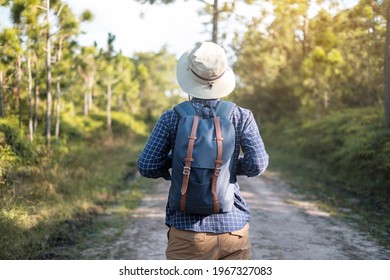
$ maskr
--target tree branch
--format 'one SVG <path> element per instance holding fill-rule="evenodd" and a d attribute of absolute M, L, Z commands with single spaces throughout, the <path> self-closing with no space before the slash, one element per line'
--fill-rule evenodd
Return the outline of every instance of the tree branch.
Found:
<path fill-rule="evenodd" d="M 62 4 L 58 12 L 57 13 L 57 17 L 59 17 L 60 13 L 61 13 L 64 6 L 64 4 Z"/>
<path fill-rule="evenodd" d="M 45 7 L 38 5 L 37 8 L 40 9 L 44 10 L 45 12 L 47 10 L 46 7 Z"/>

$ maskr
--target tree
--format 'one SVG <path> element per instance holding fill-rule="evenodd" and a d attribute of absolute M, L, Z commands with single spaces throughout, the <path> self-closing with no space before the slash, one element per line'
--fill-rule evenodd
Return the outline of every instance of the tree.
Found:
<path fill-rule="evenodd" d="M 0 118 L 3 118 L 4 116 L 4 112 L 3 95 L 2 91 L 3 87 L 3 72 L 1 68 L 0 70 Z"/>
<path fill-rule="evenodd" d="M 339 41 L 338 48 L 342 50 L 346 64 L 342 72 L 342 88 L 349 89 L 343 93 L 343 99 L 348 102 L 350 106 L 365 106 L 383 103 L 383 89 L 384 85 L 383 74 L 384 58 L 385 32 L 386 23 L 384 13 L 379 6 L 377 1 L 367 0 L 361 0 L 357 5 L 344 13 L 345 17 L 337 25 L 337 33 Z M 334 19 L 341 18 L 342 14 Z"/>
<path fill-rule="evenodd" d="M 46 15 L 46 95 L 47 99 L 46 116 L 46 142 L 49 147 L 51 143 L 51 131 L 52 111 L 52 99 L 51 86 L 52 82 L 51 61 L 51 32 L 50 11 L 51 7 L 50 6 L 50 0 L 46 0 L 46 9 L 45 7 Z"/>
<path fill-rule="evenodd" d="M 115 100 L 113 100 L 113 108 L 118 111 L 129 112 L 133 115 L 139 114 L 140 105 L 140 101 L 138 97 L 139 89 L 139 82 L 134 80 L 135 74 L 135 66 L 132 60 L 121 53 L 119 53 L 117 58 L 118 60 L 118 65 L 117 70 L 121 73 L 121 77 L 120 81 L 116 87 L 116 93 Z"/>
<path fill-rule="evenodd" d="M 83 80 L 84 94 L 84 116 L 88 116 L 89 112 L 92 108 L 93 102 L 93 90 L 95 83 L 96 78 L 98 53 L 95 45 L 90 47 L 82 47 L 80 54 L 76 57 L 77 61 L 76 67 L 77 71 L 80 75 Z"/>
<path fill-rule="evenodd" d="M 338 40 L 334 30 L 336 28 L 330 23 L 336 21 L 326 10 L 321 10 L 317 16 L 311 21 L 309 29 L 316 32 L 312 32 L 312 45 L 306 51 L 302 65 L 301 65 L 303 77 L 303 89 L 301 97 L 304 98 L 306 104 L 310 104 L 314 108 L 318 117 L 322 111 L 327 111 L 335 102 L 335 96 L 338 92 L 338 83 L 344 64 L 344 60 L 340 49 L 337 44 Z"/>
<path fill-rule="evenodd" d="M 106 103 L 106 116 L 107 120 L 106 121 L 107 129 L 110 135 L 112 134 L 112 120 L 111 115 L 112 103 L 113 87 L 120 79 L 121 73 L 117 71 L 118 61 L 118 56 L 115 55 L 114 50 L 113 42 L 115 41 L 116 36 L 110 33 L 109 32 L 107 40 L 107 48 L 106 52 L 104 52 L 100 67 L 101 79 L 102 84 L 105 89 Z"/>
<path fill-rule="evenodd" d="M 27 40 L 26 48 L 27 48 L 26 54 L 27 60 L 28 86 L 28 111 L 29 119 L 28 117 L 29 139 L 31 141 L 33 141 L 34 137 L 33 112 L 34 105 L 33 104 L 33 77 L 32 72 L 33 56 L 36 55 L 36 48 L 38 48 L 39 43 L 39 33 L 36 31 L 39 30 L 38 16 L 42 11 L 36 7 L 40 0 L 36 0 L 29 4 L 30 9 L 25 12 L 26 30 Z M 35 103 L 37 100 L 35 97 L 34 99 Z M 35 66 L 36 64 L 36 58 L 35 60 Z M 35 71 L 35 77 L 37 74 Z"/>
<path fill-rule="evenodd" d="M 4 107 L 3 96 L 3 92 L 4 68 L 3 70 L 4 65 L 2 64 L 3 60 L 2 62 L 3 59 L 0 59 L 0 118 L 4 118 L 5 114 L 4 113 Z M 6 7 L 9 5 L 8 0 L 4 0 L 0 2 L 0 7 Z M 3 42 L 0 41 L 0 47 L 1 45 L 3 49 Z M 3 56 L 0 50 L 0 58 L 4 57 Z M 0 35 L 0 40 L 1 38 L 2 36 Z"/>
<path fill-rule="evenodd" d="M 220 6 L 218 0 L 214 0 L 210 1 L 206 0 L 197 0 L 205 4 L 204 11 L 207 14 L 211 15 L 212 19 L 210 22 L 212 23 L 211 41 L 215 43 L 219 43 L 220 36 L 218 27 L 221 19 L 221 15 L 225 13 L 230 14 L 234 13 L 235 7 L 238 0 L 226 1 Z M 154 4 L 160 2 L 163 4 L 169 4 L 175 2 L 175 0 L 159 0 L 161 1 L 153 0 L 135 0 L 138 2 Z M 255 0 L 241 0 L 248 4 L 252 4 Z"/>
<path fill-rule="evenodd" d="M 136 75 L 135 79 L 139 82 L 139 94 L 138 98 L 142 109 L 142 113 L 146 121 L 155 121 L 162 112 L 163 111 L 171 106 L 170 101 L 170 97 L 174 96 L 177 91 L 177 85 L 175 82 L 175 75 L 174 68 L 175 70 L 176 59 L 174 55 L 169 54 L 165 48 L 163 48 L 157 53 L 151 53 L 147 52 L 143 53 L 137 53 L 134 59 L 134 62 L 136 66 Z"/>
<path fill-rule="evenodd" d="M 29 140 L 33 141 L 33 113 L 32 92 L 33 88 L 32 63 L 33 50 L 39 48 L 39 35 L 40 25 L 38 20 L 43 11 L 39 8 L 40 0 L 30 0 L 26 1 L 22 0 L 12 0 L 11 13 L 13 22 L 18 28 L 20 33 L 19 35 L 20 39 L 26 38 L 23 52 L 19 59 L 20 61 L 23 54 L 24 60 L 27 61 L 27 68 L 28 86 L 27 88 L 29 120 L 28 124 L 29 130 Z M 20 108 L 19 113 L 20 125 L 22 121 L 22 109 L 21 94 L 19 94 L 19 104 Z M 18 80 L 21 80 L 21 66 L 18 66 L 17 71 Z"/>
<path fill-rule="evenodd" d="M 273 0 L 272 22 L 267 24 L 262 21 L 268 15 L 262 14 L 260 18 L 254 20 L 236 47 L 237 60 L 234 66 L 239 81 L 237 89 L 237 98 L 264 119 L 273 120 L 285 116 L 294 116 L 297 112 L 302 116 L 310 118 L 314 116 L 320 117 L 328 111 L 345 108 L 382 105 L 384 84 L 383 73 L 383 46 L 385 45 L 386 25 L 382 4 L 378 1 L 362 0 L 356 5 L 348 9 L 331 11 L 325 0 L 316 15 L 308 16 L 308 7 L 313 4 L 308 0 L 292 1 Z M 386 83 L 390 74 L 386 73 Z"/>
<path fill-rule="evenodd" d="M 69 7 L 60 0 L 51 0 L 46 0 L 46 7 L 42 7 L 46 13 L 45 29 L 46 33 L 46 94 L 47 98 L 46 119 L 46 141 L 48 145 L 50 145 L 51 139 L 52 108 L 52 95 L 51 91 L 52 81 L 52 40 L 54 35 L 57 35 L 57 39 L 58 46 L 57 59 L 61 59 L 62 45 L 65 39 L 77 34 L 78 30 L 78 22 L 69 8 Z M 55 33 L 51 33 L 51 28 L 54 24 L 51 19 L 51 13 L 53 12 L 58 24 L 58 29 Z M 57 78 L 57 84 L 61 80 Z M 59 89 L 56 93 L 60 94 Z M 51 1 L 54 3 L 51 6 Z M 58 97 L 57 95 L 57 101 L 59 102 Z M 59 115 L 56 119 L 59 120 Z M 58 127 L 56 129 L 58 132 Z"/>
<path fill-rule="evenodd" d="M 56 36 L 55 47 L 56 45 L 56 58 L 55 69 L 56 95 L 56 111 L 55 134 L 55 138 L 57 143 L 59 141 L 60 121 L 61 97 L 62 93 L 61 84 L 63 77 L 68 74 L 72 64 L 72 59 L 73 55 L 72 52 L 75 46 L 73 39 L 80 33 L 79 26 L 79 21 L 67 4 L 62 4 L 59 9 L 57 13 L 58 22 L 57 25 L 58 30 L 55 32 Z M 85 11 L 81 17 L 81 21 L 90 19 L 91 15 L 89 11 Z M 64 57 L 63 53 L 65 49 L 67 55 L 65 56 L 66 60 L 64 61 Z M 84 15 L 88 14 L 88 16 Z"/>
<path fill-rule="evenodd" d="M 17 55 L 16 64 L 16 77 L 15 81 L 14 92 L 18 100 L 19 108 L 19 127 L 22 127 L 22 94 L 23 90 L 22 83 L 22 77 L 23 73 L 22 68 L 22 58 L 23 54 L 22 41 L 22 37 L 24 34 L 24 25 L 21 14 L 25 8 L 25 3 L 17 0 L 13 0 L 11 8 L 11 17 L 14 24 L 18 33 L 21 47 L 18 50 L 16 54 Z"/>
<path fill-rule="evenodd" d="M 273 4 L 274 9 L 271 15 L 265 10 L 259 12 L 259 18 L 253 19 L 242 38 L 237 38 L 238 44 L 235 48 L 237 60 L 234 66 L 235 72 L 238 76 L 239 83 L 236 92 L 232 97 L 251 109 L 257 118 L 272 120 L 278 119 L 282 115 L 289 115 L 296 112 L 300 100 L 296 91 L 302 84 L 299 75 L 301 66 L 306 54 L 310 49 L 309 32 L 305 31 L 308 24 L 305 20 L 309 6 L 309 0 L 295 1 L 291 0 L 287 1 L 275 0 Z M 270 15 L 274 19 L 268 25 L 265 21 Z"/>
<path fill-rule="evenodd" d="M 21 87 L 18 88 L 13 78 L 17 75 L 15 73 L 16 71 L 18 62 L 18 58 L 22 50 L 21 44 L 19 37 L 19 32 L 17 28 L 5 28 L 1 34 L 0 32 L 0 94 L 1 92 L 0 101 L 0 115 L 3 116 L 5 115 L 5 104 L 4 100 L 6 99 L 5 95 L 6 91 L 14 93 Z M 7 99 L 10 99 L 17 95 L 15 94 Z"/>
<path fill-rule="evenodd" d="M 386 33 L 386 37 L 385 58 L 385 65 L 384 69 L 385 85 L 385 124 L 386 128 L 390 129 L 390 0 L 384 3 L 386 3 L 386 14 L 387 18 Z"/>

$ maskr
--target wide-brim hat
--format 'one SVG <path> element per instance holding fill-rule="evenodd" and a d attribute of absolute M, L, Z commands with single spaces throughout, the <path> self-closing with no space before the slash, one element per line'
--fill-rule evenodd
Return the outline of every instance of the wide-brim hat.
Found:
<path fill-rule="evenodd" d="M 184 92 L 193 97 L 204 99 L 215 99 L 224 97 L 230 94 L 234 90 L 236 82 L 234 73 L 228 65 L 226 55 L 224 49 L 215 43 L 209 42 L 204 42 L 199 44 L 191 50 L 186 52 L 179 58 L 176 69 L 177 81 Z"/>

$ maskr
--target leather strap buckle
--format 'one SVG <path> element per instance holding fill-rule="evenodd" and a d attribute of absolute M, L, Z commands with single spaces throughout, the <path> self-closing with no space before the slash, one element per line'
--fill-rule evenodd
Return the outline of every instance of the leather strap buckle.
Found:
<path fill-rule="evenodd" d="M 190 172 L 191 168 L 186 166 L 184 166 L 183 173 L 183 175 L 188 176 L 190 175 Z"/>

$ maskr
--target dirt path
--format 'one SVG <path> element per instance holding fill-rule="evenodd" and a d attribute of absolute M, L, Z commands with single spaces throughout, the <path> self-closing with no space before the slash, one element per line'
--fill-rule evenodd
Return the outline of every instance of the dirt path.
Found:
<path fill-rule="evenodd" d="M 253 251 L 253 259 L 279 259 L 283 260 L 294 259 L 315 259 L 319 260 L 328 259 L 390 259 L 390 251 L 381 247 L 368 236 L 353 229 L 346 224 L 336 219 L 326 212 L 321 211 L 313 204 L 292 193 L 289 187 L 269 171 L 260 177 L 254 178 L 239 178 L 242 193 L 249 205 L 252 213 L 251 228 L 251 236 Z M 157 181 L 150 195 L 146 196 L 140 207 L 133 214 L 133 220 L 123 234 L 109 250 L 108 259 L 127 259 L 131 260 L 150 259 L 156 260 L 165 259 L 166 235 L 167 228 L 164 224 L 166 196 L 169 186 L 165 181 Z"/>

